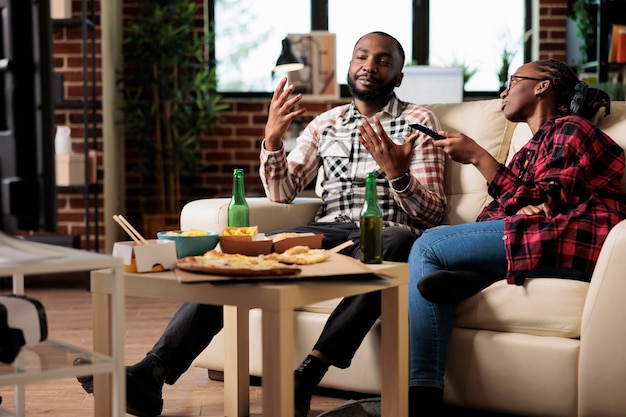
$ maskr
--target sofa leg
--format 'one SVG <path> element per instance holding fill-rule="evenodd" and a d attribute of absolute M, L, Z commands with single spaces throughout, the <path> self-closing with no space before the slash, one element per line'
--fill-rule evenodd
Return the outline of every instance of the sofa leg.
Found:
<path fill-rule="evenodd" d="M 213 381 L 219 381 L 223 382 L 224 380 L 224 371 L 210 370 L 211 369 L 207 370 L 208 376 L 209 379 Z M 262 385 L 262 381 L 261 377 L 259 377 L 251 375 L 250 378 L 249 382 L 250 386 L 260 386 Z"/>
<path fill-rule="evenodd" d="M 211 370 L 209 368 L 208 373 L 208 377 L 210 380 L 219 381 L 224 381 L 224 373 L 223 371 Z"/>

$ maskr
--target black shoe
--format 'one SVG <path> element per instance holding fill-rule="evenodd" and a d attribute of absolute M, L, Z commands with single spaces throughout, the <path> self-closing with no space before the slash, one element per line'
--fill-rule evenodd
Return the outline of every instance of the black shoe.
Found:
<path fill-rule="evenodd" d="M 409 388 L 409 417 L 441 417 L 444 415 L 443 400 L 443 390 L 435 387 L 421 386 L 413 386 Z"/>
<path fill-rule="evenodd" d="M 417 287 L 423 298 L 431 302 L 438 303 L 455 303 L 470 297 L 491 285 L 499 279 L 487 273 L 471 271 L 451 271 L 441 270 L 424 277 L 418 282 Z"/>
<path fill-rule="evenodd" d="M 83 389 L 89 394 L 93 394 L 93 375 L 86 375 L 84 376 L 77 376 L 77 379 Z M 92 364 L 89 360 L 79 357 L 74 360 L 73 363 L 74 366 L 78 366 Z"/>
<path fill-rule="evenodd" d="M 132 415 L 142 417 L 152 417 L 159 416 L 162 412 L 163 407 L 162 390 L 163 383 L 151 378 L 143 378 L 138 375 L 132 367 L 127 367 L 126 380 L 126 395 L 127 399 L 126 412 Z"/>
<path fill-rule="evenodd" d="M 126 366 L 126 412 L 132 415 L 142 417 L 155 417 L 161 414 L 163 406 L 162 391 L 162 387 L 164 380 L 164 374 L 160 373 L 161 368 L 157 365 L 150 369 L 151 374 L 157 374 L 156 377 L 146 373 L 144 369 L 137 368 L 136 366 Z M 78 381 L 87 393 L 93 394 L 93 375 L 77 376 Z M 87 359 L 77 358 L 74 362 L 74 366 L 78 366 L 90 363 Z"/>
<path fill-rule="evenodd" d="M 309 411 L 313 391 L 328 370 L 328 366 L 320 359 L 312 355 L 308 355 L 299 367 L 294 372 L 294 401 L 295 417 L 307 417 Z"/>

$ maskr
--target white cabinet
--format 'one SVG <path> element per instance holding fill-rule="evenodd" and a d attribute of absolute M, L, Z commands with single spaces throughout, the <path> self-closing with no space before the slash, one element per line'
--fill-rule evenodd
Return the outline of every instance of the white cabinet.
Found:
<path fill-rule="evenodd" d="M 123 340 L 112 340 L 113 354 L 108 356 L 86 350 L 51 338 L 41 343 L 23 348 L 12 365 L 0 363 L 0 385 L 14 385 L 16 410 L 12 411 L 0 407 L 0 416 L 25 416 L 25 384 L 46 380 L 73 377 L 90 374 L 111 374 L 113 392 L 112 415 L 121 417 L 125 415 L 125 378 L 123 352 Z M 114 287 L 110 320 L 113 335 L 124 335 L 124 287 L 122 281 L 122 259 L 107 255 L 31 242 L 26 243 L 33 248 L 57 252 L 57 256 L 53 258 L 16 262 L 8 262 L 2 255 L 2 243 L 0 240 L 0 277 L 13 276 L 13 294 L 24 294 L 24 281 L 30 275 L 83 271 L 111 268 L 115 277 L 112 281 Z M 91 364 L 73 367 L 73 359 L 79 356 L 90 360 Z M 62 407 L 68 405 L 58 404 Z"/>

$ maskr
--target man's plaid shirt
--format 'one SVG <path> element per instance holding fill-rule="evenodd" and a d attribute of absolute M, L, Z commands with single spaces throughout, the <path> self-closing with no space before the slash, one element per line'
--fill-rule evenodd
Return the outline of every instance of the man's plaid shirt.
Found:
<path fill-rule="evenodd" d="M 585 119 L 575 116 L 567 116 L 545 122 L 531 140 L 517 152 L 507 167 L 501 166 L 489 186 L 489 194 L 495 198 L 478 217 L 478 221 L 482 221 L 505 218 L 504 239 L 508 265 L 507 282 L 521 285 L 534 267 L 549 267 L 570 268 L 582 271 L 593 272 L 602 245 L 612 227 L 626 217 L 626 196 L 620 182 L 624 172 L 624 153 L 619 145 Z M 549 218 L 542 215 L 515 215 L 519 209 L 528 205 L 538 205 L 545 202 L 551 208 L 553 216 Z"/>
<path fill-rule="evenodd" d="M 443 189 L 443 179 L 445 156 L 444 152 L 432 145 L 432 140 L 423 134 L 414 142 L 413 157 L 410 167 L 410 185 L 400 192 L 393 190 L 389 181 L 369 153 L 358 141 L 360 133 L 358 129 L 362 116 L 353 103 L 336 107 L 319 115 L 309 124 L 298 138 L 296 147 L 287 156 L 284 148 L 273 152 L 267 151 L 262 143 L 260 157 L 260 176 L 269 200 L 286 203 L 291 202 L 318 174 L 318 168 L 322 165 L 324 174 L 322 199 L 324 203 L 315 217 L 318 222 L 358 222 L 365 195 L 365 179 L 368 172 L 376 171 L 379 202 L 382 207 L 384 226 L 392 225 L 410 228 L 414 233 L 419 234 L 426 228 L 437 225 L 441 222 L 447 201 Z M 389 137 L 396 143 L 401 144 L 415 131 L 407 124 L 418 122 L 439 131 L 439 123 L 433 113 L 422 107 L 401 101 L 394 96 L 383 109 L 376 114 Z"/>

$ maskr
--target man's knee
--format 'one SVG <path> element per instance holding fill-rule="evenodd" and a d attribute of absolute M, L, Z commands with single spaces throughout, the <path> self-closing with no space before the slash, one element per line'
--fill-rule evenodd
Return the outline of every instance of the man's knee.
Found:
<path fill-rule="evenodd" d="M 404 228 L 391 226 L 393 227 L 388 227 L 383 230 L 383 258 L 388 261 L 407 262 L 411 248 L 416 237 L 412 232 Z"/>

